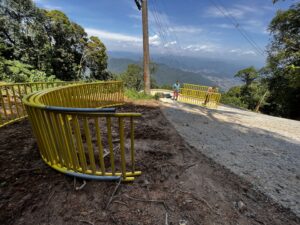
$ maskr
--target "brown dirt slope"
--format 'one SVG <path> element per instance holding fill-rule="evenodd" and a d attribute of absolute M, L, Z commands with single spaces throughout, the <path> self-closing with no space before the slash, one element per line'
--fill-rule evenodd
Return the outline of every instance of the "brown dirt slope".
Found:
<path fill-rule="evenodd" d="M 184 220 L 191 224 L 269 224 L 275 225 L 284 224 L 299 224 L 300 220 L 288 211 L 274 204 L 263 195 L 254 191 L 250 185 L 192 148 L 186 144 L 164 117 L 155 102 L 149 106 L 137 105 L 129 105 L 122 107 L 120 111 L 137 111 L 144 114 L 137 125 L 136 134 L 137 166 L 144 173 L 132 183 L 122 183 L 108 207 L 107 206 L 111 196 L 117 184 L 113 182 L 103 182 L 87 181 L 87 185 L 82 190 L 76 191 L 73 184 L 74 180 L 53 170 L 44 164 L 40 158 L 35 140 L 31 132 L 30 123 L 26 120 L 0 129 L 1 138 L 0 143 L 0 224 L 97 224 L 128 224 L 166 224 L 166 215 L 169 224 L 179 224 L 179 220 Z M 83 182 L 77 180 L 77 187 Z"/>

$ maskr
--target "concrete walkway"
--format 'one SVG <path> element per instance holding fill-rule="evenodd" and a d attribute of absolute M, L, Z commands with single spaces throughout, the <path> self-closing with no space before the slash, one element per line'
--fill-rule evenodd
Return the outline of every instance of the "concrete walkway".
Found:
<path fill-rule="evenodd" d="M 300 216 L 300 122 L 296 121 L 259 114 L 229 107 L 221 106 L 216 109 L 211 109 L 175 102 L 166 98 L 161 104 L 162 111 L 169 121 L 173 124 L 180 134 L 188 143 L 207 156 L 231 170 L 233 172 L 245 178 L 252 183 L 257 188 L 279 203 L 288 208 Z"/>

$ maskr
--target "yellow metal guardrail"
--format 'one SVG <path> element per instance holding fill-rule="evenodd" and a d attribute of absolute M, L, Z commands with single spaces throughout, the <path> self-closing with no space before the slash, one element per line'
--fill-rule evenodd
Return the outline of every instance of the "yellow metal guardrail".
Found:
<path fill-rule="evenodd" d="M 123 83 L 119 81 L 111 81 L 107 82 L 101 82 L 81 84 L 76 84 L 63 87 L 54 88 L 29 94 L 23 98 L 23 101 L 29 116 L 38 145 L 42 159 L 50 166 L 55 169 L 66 174 L 86 179 L 109 180 L 114 180 L 121 179 L 124 181 L 132 181 L 136 175 L 140 175 L 141 171 L 136 171 L 135 164 L 134 131 L 134 118 L 142 116 L 138 113 L 116 113 L 116 108 L 107 108 L 118 105 L 123 104 L 124 98 Z"/>
<path fill-rule="evenodd" d="M 207 86 L 203 86 L 199 85 L 191 84 L 184 83 L 183 85 L 183 89 L 188 89 L 192 90 L 205 91 L 205 92 L 209 90 L 209 89 L 213 87 Z M 216 89 L 214 89 L 214 92 L 218 92 L 218 90 Z"/>
<path fill-rule="evenodd" d="M 180 92 L 180 94 L 178 100 L 179 101 L 192 104 L 204 106 L 212 108 L 216 108 L 218 106 L 221 96 L 221 94 L 214 91 L 217 90 L 206 86 L 201 86 L 189 84 L 184 84 L 182 89 L 181 87 Z"/>
<path fill-rule="evenodd" d="M 4 84 L 0 84 L 0 128 L 4 126 L 14 122 L 22 119 L 26 117 L 27 113 L 23 104 L 22 105 L 22 100 L 23 96 L 36 91 L 42 90 L 48 88 L 67 85 L 72 82 L 36 82 L 34 83 L 22 83 Z"/>

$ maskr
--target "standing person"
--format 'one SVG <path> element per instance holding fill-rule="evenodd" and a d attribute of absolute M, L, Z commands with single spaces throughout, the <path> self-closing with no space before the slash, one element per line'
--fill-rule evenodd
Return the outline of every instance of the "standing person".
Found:
<path fill-rule="evenodd" d="M 214 91 L 212 87 L 209 87 L 206 93 L 204 104 L 204 105 L 208 105 L 207 104 L 209 101 L 210 96 L 213 91 L 214 93 Z"/>
<path fill-rule="evenodd" d="M 176 83 L 173 84 L 173 100 L 177 100 L 178 98 L 179 93 L 180 89 L 180 84 L 178 80 L 177 79 Z"/>

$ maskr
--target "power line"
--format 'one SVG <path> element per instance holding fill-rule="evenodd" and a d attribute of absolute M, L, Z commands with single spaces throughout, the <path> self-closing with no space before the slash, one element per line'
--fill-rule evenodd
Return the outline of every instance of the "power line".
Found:
<path fill-rule="evenodd" d="M 210 1 L 216 9 L 220 11 L 224 16 L 228 18 L 228 19 L 234 26 L 245 39 L 256 51 L 259 54 L 264 56 L 264 50 L 261 49 L 258 45 L 247 33 L 240 25 L 235 17 L 228 11 L 224 5 L 220 5 L 222 4 L 220 2 L 219 5 L 213 0 L 210 0 Z"/>
<path fill-rule="evenodd" d="M 250 40 L 261 52 L 263 55 L 264 53 L 264 51 L 255 41 L 246 31 L 246 30 L 241 27 L 237 20 L 233 15 L 229 13 L 225 6 L 220 2 L 219 2 L 227 12 L 227 14 L 231 17 L 238 27 Z M 215 0 L 217 1 L 219 0 Z"/>
<path fill-rule="evenodd" d="M 173 46 L 169 44 L 175 39 L 169 40 L 170 36 L 171 36 L 169 31 L 171 30 L 168 26 L 168 25 L 165 19 L 161 15 L 160 11 L 158 9 L 158 5 L 153 1 L 151 7 L 152 5 L 152 9 L 151 11 L 153 15 L 154 19 L 154 21 L 156 24 L 157 29 L 159 34 L 162 38 L 162 40 L 164 48 L 165 51 L 169 52 L 169 56 L 174 55 L 173 49 L 172 48 Z M 174 59 L 175 58 L 170 57 L 169 60 L 173 61 L 173 62 L 175 65 L 179 65 L 180 63 L 179 61 Z M 177 40 L 176 43 L 178 43 Z"/>

